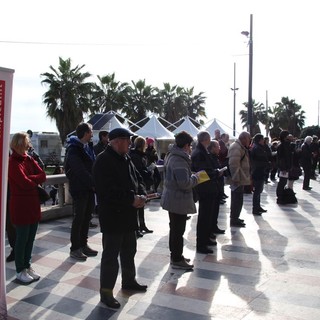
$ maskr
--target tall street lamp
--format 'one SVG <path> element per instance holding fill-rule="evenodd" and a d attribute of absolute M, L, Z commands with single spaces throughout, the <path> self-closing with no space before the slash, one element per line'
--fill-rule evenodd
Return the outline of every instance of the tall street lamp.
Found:
<path fill-rule="evenodd" d="M 253 110 L 252 89 L 252 79 L 253 59 L 253 38 L 252 40 L 253 34 L 253 16 L 254 15 L 250 14 L 250 32 L 246 31 L 243 31 L 240 33 L 250 38 L 248 43 L 249 47 L 249 76 L 248 95 L 248 131 L 252 136 L 253 132 Z"/>
<path fill-rule="evenodd" d="M 240 88 L 236 88 L 236 63 L 234 63 L 234 85 L 231 89 L 233 92 L 233 135 L 235 138 L 236 134 L 236 91 Z"/>

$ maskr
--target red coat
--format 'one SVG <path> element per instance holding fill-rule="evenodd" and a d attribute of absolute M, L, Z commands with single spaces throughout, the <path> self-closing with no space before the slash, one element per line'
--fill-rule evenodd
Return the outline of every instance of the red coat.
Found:
<path fill-rule="evenodd" d="M 46 179 L 46 174 L 39 166 L 35 160 L 26 154 L 22 156 L 15 152 L 13 152 L 9 160 L 9 170 L 8 174 L 10 191 L 10 195 L 9 208 L 11 220 L 14 225 L 22 225 L 33 224 L 40 221 L 41 217 L 41 211 L 39 198 L 38 194 L 37 185 L 43 183 Z"/>

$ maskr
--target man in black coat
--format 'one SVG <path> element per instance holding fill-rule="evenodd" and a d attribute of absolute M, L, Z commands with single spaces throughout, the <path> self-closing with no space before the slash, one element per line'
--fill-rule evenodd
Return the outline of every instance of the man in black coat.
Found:
<path fill-rule="evenodd" d="M 93 173 L 95 184 L 98 206 L 98 211 L 102 237 L 103 251 L 101 260 L 100 283 L 100 291 L 101 301 L 109 307 L 114 308 L 120 308 L 120 303 L 113 297 L 113 289 L 115 285 L 119 268 L 118 257 L 120 254 L 120 258 L 122 277 L 122 289 L 138 291 L 146 291 L 147 286 L 137 283 L 134 259 L 137 245 L 135 231 L 138 227 L 137 222 L 137 210 L 145 205 L 146 197 L 146 191 L 141 176 L 133 164 L 128 154 L 130 143 L 131 132 L 122 128 L 113 129 L 109 134 L 109 144 L 103 153 L 99 154 L 93 168 Z"/>
<path fill-rule="evenodd" d="M 197 252 L 206 254 L 214 252 L 208 246 L 217 244 L 216 241 L 211 240 L 210 236 L 212 229 L 212 225 L 215 214 L 214 212 L 217 201 L 219 205 L 219 189 L 217 183 L 217 178 L 219 174 L 218 170 L 213 168 L 209 153 L 207 149 L 210 143 L 211 138 L 209 132 L 205 131 L 200 131 L 197 136 L 198 142 L 196 147 L 191 156 L 192 165 L 191 166 L 192 171 L 197 172 L 204 169 L 210 178 L 211 179 L 196 186 L 196 190 L 199 200 L 199 205 L 197 227 Z"/>
<path fill-rule="evenodd" d="M 70 256 L 75 259 L 81 261 L 85 261 L 88 256 L 96 256 L 98 251 L 91 249 L 87 243 L 89 226 L 92 214 L 94 211 L 95 202 L 94 195 L 94 186 L 92 172 L 92 168 L 95 158 L 92 148 L 89 143 L 93 136 L 91 123 L 80 123 L 76 129 L 77 136 L 71 136 L 66 143 L 68 143 L 66 151 L 65 166 L 65 173 L 69 181 L 69 190 L 73 200 L 73 220 L 71 230 L 71 241 Z"/>

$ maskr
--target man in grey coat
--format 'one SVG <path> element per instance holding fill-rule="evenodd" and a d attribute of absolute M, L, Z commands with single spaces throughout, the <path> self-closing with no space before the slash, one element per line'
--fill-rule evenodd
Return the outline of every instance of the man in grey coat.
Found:
<path fill-rule="evenodd" d="M 191 173 L 191 161 L 190 159 L 192 138 L 187 132 L 183 131 L 176 135 L 175 140 L 175 144 L 166 157 L 164 163 L 164 188 L 161 200 L 161 206 L 169 212 L 170 229 L 169 236 L 169 247 L 171 254 L 171 264 L 173 268 L 180 269 L 189 270 L 193 268 L 193 265 L 189 263 L 190 259 L 185 258 L 183 255 L 183 235 L 185 231 L 187 216 L 187 214 L 196 213 L 196 207 L 193 198 L 193 193 L 192 189 L 198 184 L 198 176 Z"/>

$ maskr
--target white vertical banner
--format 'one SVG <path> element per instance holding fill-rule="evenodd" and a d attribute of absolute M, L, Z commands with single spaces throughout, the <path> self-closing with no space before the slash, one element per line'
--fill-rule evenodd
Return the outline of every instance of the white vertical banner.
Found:
<path fill-rule="evenodd" d="M 13 76 L 14 70 L 3 68 L 0 67 L 0 181 L 1 185 L 0 192 L 1 193 L 0 202 L 1 217 L 0 232 L 0 319 L 7 319 L 6 291 L 5 259 L 5 231 L 7 196 L 8 161 L 9 151 L 10 129 L 11 109 Z"/>

